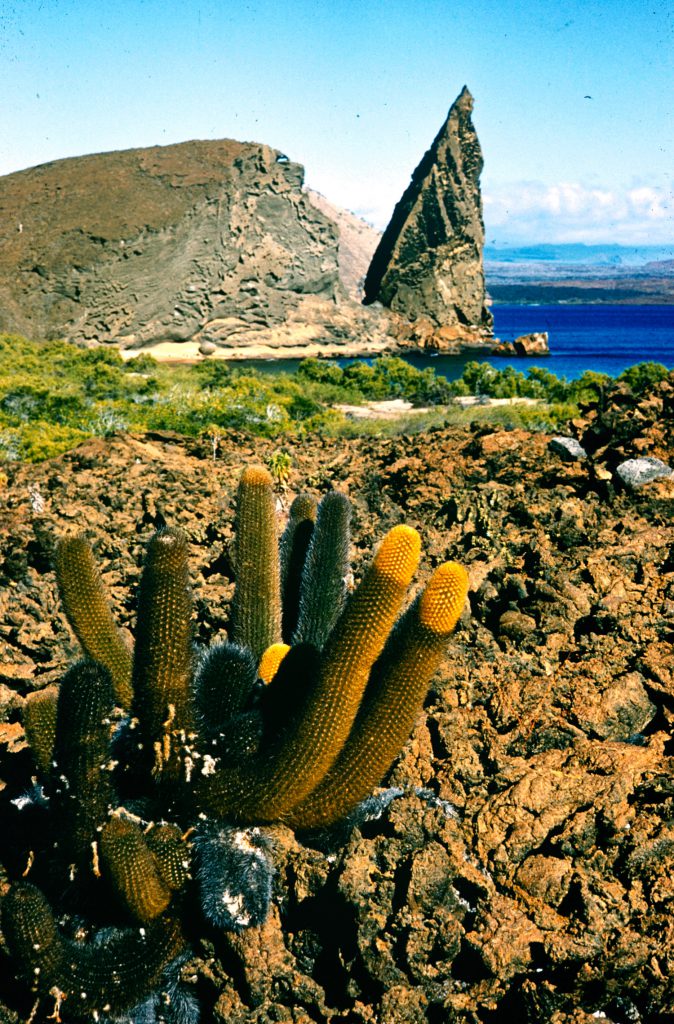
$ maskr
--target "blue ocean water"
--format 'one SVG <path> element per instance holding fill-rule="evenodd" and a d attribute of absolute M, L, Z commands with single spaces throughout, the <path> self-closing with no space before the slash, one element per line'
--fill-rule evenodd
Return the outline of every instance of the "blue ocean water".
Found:
<path fill-rule="evenodd" d="M 576 379 L 586 370 L 593 370 L 614 376 L 638 362 L 653 361 L 674 369 L 674 305 L 568 305 L 542 305 L 538 306 L 502 305 L 494 306 L 495 334 L 506 342 L 520 334 L 541 330 L 549 332 L 551 353 L 546 359 L 518 359 L 513 364 L 523 369 L 528 365 L 540 364 L 559 376 Z M 490 360 L 495 365 L 501 365 L 501 359 Z"/>
<path fill-rule="evenodd" d="M 558 376 L 576 380 L 586 369 L 617 376 L 625 369 L 639 362 L 654 361 L 674 369 L 674 305 L 509 305 L 494 305 L 495 336 L 506 342 L 519 335 L 536 331 L 548 331 L 551 354 L 547 357 L 507 358 L 472 353 L 453 356 L 409 355 L 406 360 L 420 369 L 430 366 L 451 380 L 461 377 L 466 362 L 473 360 L 485 361 L 499 369 L 509 364 L 524 372 L 532 366 L 542 366 Z M 237 365 L 254 365 L 263 371 L 296 370 L 297 360 L 276 360 L 269 362 Z M 355 360 L 339 359 L 340 366 Z"/>
<path fill-rule="evenodd" d="M 510 358 L 468 354 L 457 356 L 409 356 L 408 361 L 420 368 L 430 366 L 451 380 L 460 377 L 467 361 L 478 359 L 501 369 L 509 364 L 523 372 L 533 366 L 541 366 L 558 376 L 570 380 L 577 379 L 588 369 L 614 376 L 638 362 L 653 361 L 674 369 L 674 305 L 506 305 L 493 306 L 495 336 L 504 341 L 512 340 L 519 335 L 537 331 L 548 331 L 551 355 L 543 356 Z"/>

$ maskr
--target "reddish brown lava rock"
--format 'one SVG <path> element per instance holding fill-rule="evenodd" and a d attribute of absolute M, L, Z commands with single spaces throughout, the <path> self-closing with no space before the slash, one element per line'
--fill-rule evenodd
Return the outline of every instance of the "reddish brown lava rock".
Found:
<path fill-rule="evenodd" d="M 494 345 L 491 351 L 493 355 L 513 356 L 520 356 L 549 355 L 549 341 L 547 332 L 534 332 L 519 336 L 511 342 L 500 342 Z"/>
<path fill-rule="evenodd" d="M 674 1014 L 674 759 L 674 570 L 671 501 L 656 493 L 613 490 L 599 475 L 638 443 L 672 460 L 672 402 L 662 387 L 663 414 L 635 417 L 638 401 L 622 415 L 608 397 L 602 409 L 584 409 L 577 435 L 597 442 L 586 464 L 566 464 L 548 449 L 548 436 L 477 427 L 386 439 L 283 441 L 293 460 L 290 495 L 305 485 L 319 494 L 334 484 L 350 494 L 355 506 L 354 547 L 357 575 L 375 537 L 402 520 L 421 529 L 429 566 L 454 557 L 470 569 L 472 616 L 466 617 L 428 696 L 425 713 L 386 783 L 399 788 L 379 817 L 322 845 L 280 827 L 272 835 L 276 868 L 274 910 L 264 929 L 220 938 L 196 936 L 189 972 L 204 1007 L 204 1020 L 255 1024 L 282 1021 L 346 1024 L 553 1022 L 557 1024 L 639 1021 L 663 1024 Z M 21 742 L 21 697 L 58 679 L 77 651 L 57 604 L 51 556 L 54 535 L 83 528 L 92 540 L 120 621 L 130 626 L 135 612 L 127 597 L 137 581 L 143 544 L 160 515 L 187 531 L 198 610 L 198 641 L 222 638 L 234 582 L 230 553 L 232 504 L 241 464 L 269 457 L 276 443 L 236 434 L 223 440 L 216 463 L 209 448 L 170 434 L 93 441 L 48 463 L 9 467 L 9 483 L 0 497 L 0 689 L 2 815 L 31 777 L 29 760 L 8 750 Z M 30 1015 L 30 997 L 14 983 L 12 967 L 0 950 L 0 1020 L 17 1023 Z M 8 828 L 0 832 L 0 885 L 15 867 Z M 30 504 L 36 486 L 45 500 L 40 512 Z M 503 633 L 504 620 L 527 628 Z"/>

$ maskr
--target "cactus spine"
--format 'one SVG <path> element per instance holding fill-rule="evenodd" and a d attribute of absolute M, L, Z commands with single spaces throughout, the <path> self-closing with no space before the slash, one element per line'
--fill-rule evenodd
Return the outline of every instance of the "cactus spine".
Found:
<path fill-rule="evenodd" d="M 244 709 L 257 679 L 257 665 L 252 653 L 246 648 L 233 644 L 226 643 L 215 645 L 208 650 L 199 663 L 194 684 L 196 708 L 200 725 L 204 736 L 210 738 L 224 728 L 230 720 Z"/>
<path fill-rule="evenodd" d="M 349 571 L 349 555 L 351 506 L 344 494 L 334 491 L 325 495 L 318 508 L 316 522 L 303 569 L 297 627 L 293 636 L 292 643 L 310 643 L 321 650 L 340 615 L 346 594 L 346 578 Z"/>
<path fill-rule="evenodd" d="M 180 890 L 190 877 L 189 868 L 189 849 L 179 827 L 169 823 L 161 823 L 150 828 L 145 834 L 145 839 L 148 847 L 154 856 L 161 879 L 168 888 L 174 891 Z"/>
<path fill-rule="evenodd" d="M 317 512 L 316 502 L 310 495 L 300 494 L 293 502 L 290 508 L 288 522 L 280 541 L 280 562 L 282 597 L 282 637 L 289 641 L 295 633 L 299 611 L 302 574 L 308 549 L 312 538 Z"/>
<path fill-rule="evenodd" d="M 164 528 L 155 533 L 150 541 L 140 585 L 134 661 L 134 710 L 140 723 L 143 737 L 154 748 L 154 774 L 166 780 L 177 780 L 181 774 L 181 747 L 194 727 L 194 712 L 191 686 L 194 667 L 191 620 L 192 601 L 187 562 L 187 541 L 181 531 Z"/>
<path fill-rule="evenodd" d="M 62 835 L 58 842 L 68 864 L 78 868 L 92 862 L 92 844 L 98 840 L 98 833 L 116 799 L 108 765 L 110 758 L 110 741 L 113 725 L 114 696 L 110 674 L 106 668 L 95 662 L 81 661 L 71 668 L 62 681 L 58 698 L 54 763 L 52 775 L 55 800 L 60 810 Z"/>
<path fill-rule="evenodd" d="M 2 933 L 12 955 L 20 966 L 22 971 L 30 980 L 34 987 L 47 991 L 56 984 L 64 972 L 66 959 L 64 947 L 50 906 L 40 889 L 29 883 L 17 883 L 2 900 L 1 911 Z"/>
<path fill-rule="evenodd" d="M 76 1018 L 110 1012 L 119 1013 L 134 1007 L 159 980 L 166 966 L 183 951 L 184 940 L 177 922 L 162 918 L 141 929 L 108 929 L 96 941 L 83 942 L 70 940 L 60 934 L 51 907 L 41 891 L 30 883 L 18 883 L 2 902 L 2 927 L 10 952 L 22 966 L 23 973 L 30 977 L 36 990 L 44 995 L 68 996 L 68 1013 Z"/>
<path fill-rule="evenodd" d="M 29 745 L 33 753 L 38 767 L 44 776 L 48 776 L 51 770 L 51 765 L 56 734 L 56 725 L 58 694 L 58 688 L 54 686 L 49 686 L 41 690 L 32 692 L 27 696 L 23 712 L 23 725 Z"/>
<path fill-rule="evenodd" d="M 465 569 L 455 563 L 446 563 L 437 569 L 421 596 L 410 608 L 398 624 L 374 667 L 352 730 L 333 767 L 310 795 L 290 811 L 288 822 L 295 827 L 306 828 L 326 825 L 344 816 L 378 784 L 405 743 L 420 709 L 431 678 L 444 656 L 448 640 L 455 627 L 466 600 L 468 581 Z"/>
<path fill-rule="evenodd" d="M 204 798 L 212 809 L 218 806 L 220 814 L 231 814 L 241 821 L 272 820 L 281 818 L 316 786 L 335 760 L 351 729 L 372 665 L 380 653 L 399 610 L 419 560 L 420 540 L 417 531 L 405 526 L 396 526 L 384 539 L 373 561 L 336 625 L 321 659 L 320 668 L 313 684 L 308 680 L 302 712 L 285 734 L 275 755 L 261 758 L 237 771 L 215 775 L 204 787 Z M 286 655 L 281 667 L 290 665 L 290 655 Z"/>
<path fill-rule="evenodd" d="M 346 815 L 381 779 L 405 741 L 466 599 L 466 572 L 452 562 L 440 567 L 413 606 L 397 619 L 421 554 L 419 534 L 405 525 L 388 532 L 356 590 L 347 598 L 350 506 L 343 494 L 328 493 L 318 505 L 306 495 L 294 501 L 279 552 L 272 481 L 267 470 L 254 466 L 242 474 L 237 500 L 236 585 L 232 610 L 232 639 L 197 657 L 193 651 L 186 539 L 180 531 L 162 528 L 150 539 L 140 587 L 132 681 L 129 685 L 129 652 L 112 620 L 88 544 L 78 537 L 58 545 L 57 572 L 68 616 L 90 660 L 77 663 L 63 679 L 56 703 L 48 690 L 27 700 L 24 723 L 43 778 L 51 816 L 34 859 L 47 885 L 55 846 L 70 871 L 54 874 L 55 908 L 65 929 L 74 908 L 89 939 L 75 941 L 59 929 L 50 903 L 38 888 L 20 881 L 2 904 L 3 933 L 9 947 L 39 991 L 67 996 L 69 1017 L 121 1013 L 144 999 L 141 1016 L 156 999 L 158 985 L 177 986 L 176 961 L 185 948 L 174 914 L 187 903 L 179 894 L 194 876 L 205 917 L 217 927 L 239 929 L 264 922 L 272 892 L 270 847 L 256 823 L 282 820 L 298 828 L 322 827 Z M 93 929 L 103 919 L 107 900 L 100 895 L 118 898 L 111 920 L 134 918 L 137 927 Z M 136 717 L 121 720 L 115 708 L 123 703 Z"/>
<path fill-rule="evenodd" d="M 151 851 L 140 826 L 127 818 L 114 815 L 102 829 L 100 841 L 101 856 L 105 873 L 110 879 L 114 889 L 135 919 L 142 923 L 150 921 L 165 911 L 173 895 L 162 879 L 159 867 Z"/>

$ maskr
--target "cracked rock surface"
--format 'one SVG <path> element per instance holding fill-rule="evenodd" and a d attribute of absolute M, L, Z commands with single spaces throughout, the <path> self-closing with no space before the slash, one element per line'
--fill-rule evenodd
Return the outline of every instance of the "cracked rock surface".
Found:
<path fill-rule="evenodd" d="M 259 1024 L 275 1021 L 390 1024 L 527 1022 L 670 1021 L 674 1012 L 674 791 L 671 735 L 674 717 L 674 542 L 671 480 L 657 480 L 632 493 L 616 481 L 615 465 L 636 453 L 672 460 L 673 402 L 662 385 L 657 417 L 647 411 L 586 410 L 574 429 L 591 456 L 573 464 L 548 449 L 549 436 L 477 426 L 388 439 L 286 442 L 294 463 L 289 492 L 279 496 L 280 517 L 299 488 L 321 493 L 333 485 L 346 491 L 354 504 L 354 564 L 358 575 L 376 538 L 402 520 L 421 530 L 425 551 L 422 574 L 449 557 L 470 569 L 470 607 L 429 693 L 424 714 L 386 781 L 378 817 L 330 836 L 297 836 L 281 825 L 270 830 L 277 870 L 272 914 L 263 927 L 224 936 L 201 933 L 185 971 L 201 1001 L 204 1021 Z M 30 768 L 19 717 L 25 693 L 56 681 L 78 653 L 57 600 L 51 558 L 54 536 L 77 528 L 91 538 L 120 623 L 131 627 L 142 549 L 159 515 L 188 533 L 200 643 L 223 637 L 234 582 L 230 556 L 233 498 L 242 464 L 267 459 L 275 445 L 238 434 L 224 439 L 217 462 L 199 443 L 166 433 L 95 441 L 41 465 L 16 467 L 0 500 L 0 782 L 11 795 Z M 0 1021 L 26 1020 L 31 1000 L 12 980 L 12 967 L 0 952 Z M 0 844 L 3 878 L 15 870 L 5 835 Z M 605 417 L 615 413 L 613 434 L 605 436 Z"/>

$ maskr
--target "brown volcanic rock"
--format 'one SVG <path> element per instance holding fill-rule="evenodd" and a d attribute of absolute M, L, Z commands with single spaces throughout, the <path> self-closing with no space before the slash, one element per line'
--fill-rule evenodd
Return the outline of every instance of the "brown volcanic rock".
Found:
<path fill-rule="evenodd" d="M 414 172 L 410 184 L 396 207 L 371 263 L 365 282 L 365 303 L 378 301 L 410 321 L 425 319 L 440 327 L 456 325 L 483 328 L 489 334 L 493 319 L 486 306 L 482 255 L 484 236 L 479 179 L 483 164 L 481 149 L 471 118 L 473 98 L 465 86 L 432 144 Z"/>
<path fill-rule="evenodd" d="M 550 355 L 548 332 L 534 332 L 519 336 L 511 342 L 500 342 L 495 344 L 491 351 L 493 355 L 516 356 Z"/>
<path fill-rule="evenodd" d="M 334 484 L 354 501 L 354 559 L 358 577 L 375 539 L 401 520 L 421 529 L 426 555 L 420 576 L 449 557 L 469 567 L 472 616 L 464 618 L 412 736 L 386 781 L 404 792 L 373 819 L 323 849 L 279 826 L 273 830 L 276 883 L 274 909 L 263 929 L 237 935 L 196 937 L 189 975 L 202 1002 L 204 1022 L 351 1024 L 469 1024 L 618 1021 L 664 1024 L 674 1012 L 674 756 L 674 562 L 670 498 L 652 490 L 609 492 L 589 463 L 564 463 L 549 449 L 546 435 L 477 425 L 392 438 L 284 438 L 294 463 L 285 508 L 300 488 L 320 494 Z M 223 439 L 216 462 L 208 445 L 172 434 L 100 438 L 41 465 L 10 466 L 0 503 L 0 784 L 5 806 L 29 787 L 32 765 L 16 750 L 23 694 L 58 680 L 78 652 L 59 607 L 50 560 L 54 534 L 87 529 L 121 625 L 130 628 L 143 546 L 160 515 L 187 532 L 197 608 L 196 640 L 222 640 L 232 593 L 232 508 L 241 465 L 267 460 L 279 442 L 232 433 Z M 609 423 L 617 446 L 592 449 L 604 467 L 634 451 L 674 459 L 674 406 L 669 380 L 643 400 L 618 389 L 576 424 L 582 439 L 601 441 Z M 27 1020 L 33 999 L 13 981 L 13 968 L 0 948 L 0 1020 Z M 0 893 L 11 861 L 21 873 L 27 858 L 8 855 L 20 840 L 11 828 L 0 831 Z M 54 1006 L 46 1001 L 34 1021 L 43 1024 Z"/>
<path fill-rule="evenodd" d="M 273 346 L 320 341 L 342 343 L 349 330 L 368 331 L 377 321 L 347 296 L 339 278 L 338 253 L 339 230 L 333 220 L 315 207 L 303 190 L 303 168 L 268 146 L 222 140 L 199 141 L 60 160 L 0 178 L 0 330 L 40 337 L 64 336 L 72 340 L 112 342 L 134 348 L 169 341 L 241 348 L 255 343 Z"/>

